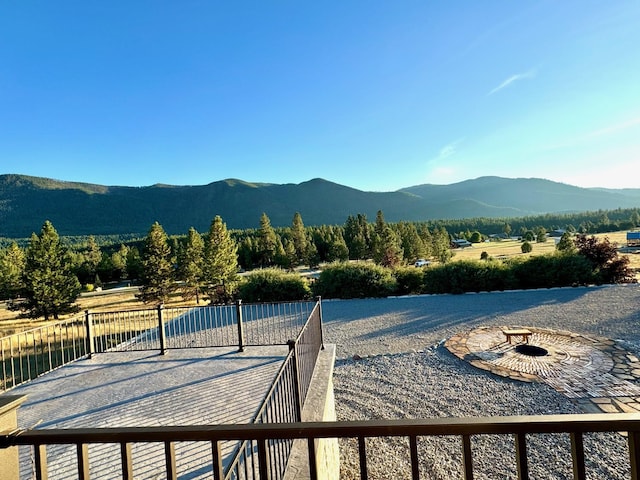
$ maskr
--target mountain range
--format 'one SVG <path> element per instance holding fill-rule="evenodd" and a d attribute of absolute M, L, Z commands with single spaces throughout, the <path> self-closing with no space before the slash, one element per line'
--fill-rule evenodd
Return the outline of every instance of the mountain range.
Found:
<path fill-rule="evenodd" d="M 39 231 L 45 220 L 50 220 L 61 235 L 83 235 L 146 234 L 153 222 L 158 221 L 168 234 L 185 234 L 191 226 L 205 233 L 215 215 L 220 215 L 231 229 L 258 228 L 261 214 L 265 211 L 274 226 L 289 226 L 295 212 L 300 212 L 305 225 L 343 224 L 349 215 L 364 214 L 373 222 L 378 210 L 382 210 L 388 222 L 487 217 L 492 218 L 509 218 L 552 213 L 566 213 L 640 207 L 640 189 L 617 189 L 583 188 L 537 178 L 521 178 L 483 177 L 447 185 L 424 184 L 387 192 L 373 192 L 363 191 L 318 178 L 297 184 L 253 183 L 235 179 L 229 179 L 196 186 L 155 185 L 143 187 L 108 186 L 13 174 L 0 175 L 0 238 L 23 238 Z"/>

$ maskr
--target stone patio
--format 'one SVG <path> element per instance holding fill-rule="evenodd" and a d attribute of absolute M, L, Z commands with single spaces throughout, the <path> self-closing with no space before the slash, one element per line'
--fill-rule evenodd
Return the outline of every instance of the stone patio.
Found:
<path fill-rule="evenodd" d="M 587 336 L 570 332 L 523 326 L 483 326 L 451 337 L 445 342 L 445 347 L 457 357 L 491 373 L 518 381 L 546 383 L 571 399 L 586 413 L 599 413 L 640 412 L 640 360 L 612 340 L 603 337 Z M 529 344 L 547 349 L 547 355 L 533 356 L 520 353 L 515 348 L 524 342 L 508 343 L 504 331 L 515 328 L 531 330 Z"/>

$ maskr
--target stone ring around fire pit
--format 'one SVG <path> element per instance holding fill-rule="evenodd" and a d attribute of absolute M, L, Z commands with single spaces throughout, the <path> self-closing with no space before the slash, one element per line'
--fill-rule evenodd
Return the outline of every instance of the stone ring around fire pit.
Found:
<path fill-rule="evenodd" d="M 503 377 L 529 382 L 543 382 L 577 402 L 587 411 L 640 411 L 640 360 L 613 340 L 601 337 L 581 335 L 572 332 L 521 326 L 485 326 L 449 337 L 445 342 L 445 347 L 456 356 L 476 367 Z M 513 344 L 505 338 L 505 331 L 528 331 L 527 338 Z"/>

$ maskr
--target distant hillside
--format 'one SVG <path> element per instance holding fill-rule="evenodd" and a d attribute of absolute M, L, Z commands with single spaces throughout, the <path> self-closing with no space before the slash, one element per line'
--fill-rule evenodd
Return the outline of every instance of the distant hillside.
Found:
<path fill-rule="evenodd" d="M 378 210 L 383 210 L 387 221 L 473 218 L 478 217 L 516 217 L 536 214 L 640 207 L 640 190 L 586 189 L 539 179 L 508 179 L 496 177 L 485 177 L 449 185 L 419 185 L 393 192 L 366 192 L 320 179 L 315 179 L 298 184 L 276 184 L 254 183 L 231 179 L 198 186 L 155 185 L 147 187 L 106 186 L 62 181 L 19 175 L 0 175 L 0 237 L 25 237 L 39 231 L 45 220 L 50 220 L 61 235 L 145 234 L 153 222 L 158 221 L 169 234 L 185 234 L 191 226 L 204 233 L 215 215 L 220 215 L 231 229 L 258 228 L 261 212 L 266 212 L 274 226 L 290 225 L 295 211 L 300 212 L 306 225 L 343 224 L 348 216 L 363 212 L 373 221 Z"/>

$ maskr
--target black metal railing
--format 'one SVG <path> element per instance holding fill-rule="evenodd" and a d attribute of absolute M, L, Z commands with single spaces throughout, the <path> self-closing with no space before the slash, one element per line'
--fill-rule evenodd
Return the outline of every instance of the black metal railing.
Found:
<path fill-rule="evenodd" d="M 7 390 L 87 355 L 87 347 L 83 317 L 79 316 L 68 320 L 56 321 L 41 327 L 32 329 L 8 336 L 0 338 L 0 392 Z"/>
<path fill-rule="evenodd" d="M 290 338 L 295 338 L 307 321 L 316 303 L 311 301 L 261 304 L 243 304 L 239 301 L 234 305 L 168 308 L 161 306 L 152 309 L 106 312 L 86 312 L 71 319 L 56 322 L 20 333 L 0 338 L 0 392 L 5 391 L 70 362 L 97 353 L 131 351 L 158 350 L 164 353 L 169 349 L 205 347 L 224 347 L 237 346 L 241 351 L 246 346 L 286 345 Z"/>
<path fill-rule="evenodd" d="M 33 430 L 0 435 L 0 449 L 25 444 L 33 447 L 35 460 L 34 479 L 47 479 L 47 446 L 52 445 L 69 445 L 76 448 L 77 459 L 75 472 L 79 478 L 89 478 L 89 465 L 91 461 L 88 446 L 94 444 L 108 444 L 113 446 L 119 466 L 113 477 L 133 478 L 134 459 L 131 446 L 139 443 L 156 444 L 165 454 L 155 470 L 156 474 L 164 474 L 169 479 L 177 479 L 181 473 L 176 469 L 175 446 L 182 442 L 203 442 L 209 445 L 212 458 L 211 468 L 206 474 L 217 480 L 222 480 L 224 476 L 221 465 L 221 444 L 228 441 L 244 442 L 251 446 L 252 464 L 247 464 L 246 471 L 256 472 L 252 477 L 244 475 L 244 469 L 237 478 L 256 478 L 267 480 L 275 479 L 270 466 L 273 447 L 277 442 L 301 439 L 307 442 L 309 454 L 309 479 L 319 478 L 314 451 L 316 440 L 330 438 L 356 438 L 359 446 L 360 479 L 369 479 L 367 463 L 372 458 L 385 455 L 385 451 L 374 451 L 367 447 L 366 439 L 384 437 L 403 437 L 408 439 L 406 478 L 419 479 L 421 460 L 418 445 L 421 438 L 438 436 L 455 437 L 460 440 L 460 462 L 456 478 L 472 479 L 474 475 L 473 459 L 474 443 L 477 437 L 495 435 L 512 437 L 516 446 L 512 461 L 518 478 L 522 480 L 529 478 L 527 439 L 542 434 L 566 434 L 570 441 L 570 449 L 555 454 L 572 460 L 573 479 L 586 479 L 586 459 L 597 464 L 602 459 L 596 452 L 591 459 L 583 446 L 583 435 L 592 432 L 622 432 L 627 436 L 628 470 L 632 480 L 639 480 L 640 452 L 640 414 L 594 414 L 590 415 L 571 415 L 471 418 L 444 418 L 425 420 L 388 420 L 341 422 L 295 423 L 270 423 L 190 427 L 154 427 L 136 428 Z"/>
<path fill-rule="evenodd" d="M 303 409 L 319 353 L 323 347 L 321 302 L 318 300 L 301 330 L 295 340 L 288 341 L 290 350 L 254 418 L 253 423 L 282 423 L 301 422 Z M 224 471 L 224 480 L 244 480 L 266 478 L 277 480 L 283 479 L 293 443 L 293 439 L 271 439 L 264 445 L 255 440 L 246 440 L 240 443 Z M 264 453 L 269 460 L 262 466 L 257 460 L 256 454 L 261 448 L 265 449 Z"/>
<path fill-rule="evenodd" d="M 112 351 L 122 351 L 178 348 L 238 346 L 242 350 L 245 346 L 262 345 L 289 345 L 289 352 L 253 419 L 253 423 L 289 423 L 301 421 L 303 408 L 319 353 L 323 346 L 321 300 L 314 302 L 278 303 L 223 306 L 188 308 L 163 308 L 118 312 L 86 313 L 59 326 L 49 326 L 20 334 L 23 347 L 8 350 L 19 355 L 9 355 L 10 365 L 23 363 L 38 364 L 36 358 L 51 356 L 34 349 L 32 340 L 45 338 L 44 333 L 53 328 L 47 351 L 55 350 L 59 344 L 75 353 L 64 355 L 55 363 L 46 364 L 28 376 L 6 375 L 16 385 L 64 364 L 87 355 Z M 264 446 L 250 440 L 238 443 L 233 452 L 227 442 L 225 458 L 213 458 L 214 468 L 222 468 L 224 478 L 251 479 L 265 478 L 255 454 L 263 448 L 267 448 L 269 478 L 282 479 L 293 444 L 293 439 L 273 439 Z M 113 462 L 113 456 L 100 449 L 93 448 L 92 454 L 100 458 L 102 463 Z M 78 464 L 86 463 L 89 453 L 88 446 L 78 447 Z M 148 446 L 132 450 L 147 458 L 154 458 L 153 449 Z M 56 444 L 54 455 L 58 457 L 70 457 L 68 449 Z M 70 333 L 67 338 L 56 333 L 61 328 Z M 34 466 L 43 460 L 36 450 Z M 17 340 L 8 336 L 10 347 Z M 175 456 L 175 447 L 170 450 Z"/>

